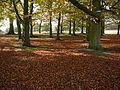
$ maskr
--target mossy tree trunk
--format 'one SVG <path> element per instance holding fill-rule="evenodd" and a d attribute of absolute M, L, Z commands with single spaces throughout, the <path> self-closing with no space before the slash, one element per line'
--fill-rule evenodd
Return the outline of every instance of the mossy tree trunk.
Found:
<path fill-rule="evenodd" d="M 24 13 L 23 19 L 22 19 L 16 6 L 16 4 L 15 0 L 12 0 L 15 12 L 16 12 L 17 17 L 22 24 L 23 26 L 22 40 L 22 46 L 25 46 L 29 47 L 30 45 L 30 41 L 29 28 L 29 23 L 30 19 L 29 21 L 30 17 L 29 19 L 29 12 L 28 14 L 29 10 L 28 12 L 28 5 L 29 7 L 28 2 L 30 0 L 24 0 L 23 11 L 23 15 Z"/>
<path fill-rule="evenodd" d="M 28 46 L 29 48 L 30 44 L 30 40 L 29 29 L 29 18 L 28 13 L 29 15 L 28 10 L 28 0 L 24 0 L 24 12 L 23 25 L 23 33 L 22 37 L 23 35 L 22 39 L 23 43 L 21 44 L 24 46 Z"/>
<path fill-rule="evenodd" d="M 89 37 L 89 48 L 94 49 L 100 49 L 101 48 L 100 41 L 101 32 L 100 28 L 101 28 L 100 24 L 93 22 L 90 23 Z"/>
<path fill-rule="evenodd" d="M 90 33 L 89 35 L 90 31 L 90 17 L 88 17 L 88 19 L 86 21 L 86 37 L 87 35 L 86 40 L 89 41 Z"/>
<path fill-rule="evenodd" d="M 94 19 L 93 19 L 90 24 L 90 29 L 89 36 L 90 34 L 89 41 L 89 48 L 94 49 L 101 49 L 100 41 L 101 31 L 101 24 L 99 19 L 99 21 Z M 93 0 L 93 2 L 92 3 L 94 7 L 93 6 L 93 11 L 96 12 L 97 15 L 100 16 L 101 16 L 101 12 L 97 12 L 100 11 L 101 7 L 101 0 Z"/>

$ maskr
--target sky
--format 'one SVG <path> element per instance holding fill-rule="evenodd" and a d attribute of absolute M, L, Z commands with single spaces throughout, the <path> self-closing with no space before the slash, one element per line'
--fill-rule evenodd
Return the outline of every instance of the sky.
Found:
<path fill-rule="evenodd" d="M 4 20 L 0 22 L 0 30 L 4 31 L 9 28 L 9 19 L 7 18 L 8 19 L 4 19 Z M 16 25 L 16 21 L 14 19 L 13 25 L 14 23 L 14 27 L 18 26 Z"/>

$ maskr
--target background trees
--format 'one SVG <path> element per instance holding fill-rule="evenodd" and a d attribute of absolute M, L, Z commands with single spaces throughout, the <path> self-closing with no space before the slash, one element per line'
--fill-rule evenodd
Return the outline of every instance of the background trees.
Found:
<path fill-rule="evenodd" d="M 96 49 L 100 49 L 101 47 L 100 42 L 100 38 L 104 33 L 105 22 L 105 18 L 108 17 L 112 18 L 117 21 L 118 29 L 118 35 L 119 33 L 119 22 L 120 24 L 119 17 L 119 0 L 83 0 L 67 0 L 69 1 L 63 0 L 23 0 L 25 1 L 17 0 L 10 0 L 9 2 L 5 0 L 1 0 L 1 6 L 2 8 L 7 7 L 3 13 L 0 9 L 1 15 L 2 13 L 1 19 L 3 19 L 7 16 L 5 15 L 4 17 L 5 12 L 6 13 L 9 15 L 7 17 L 10 19 L 10 25 L 9 34 L 14 34 L 13 22 L 15 18 L 17 19 L 17 23 L 18 29 L 19 39 L 21 39 L 22 37 L 23 46 L 30 46 L 30 35 L 33 36 L 33 27 L 34 23 L 36 28 L 37 27 L 39 28 L 39 32 L 40 34 L 42 30 L 41 28 L 46 25 L 43 25 L 46 21 L 49 24 L 45 26 L 47 27 L 48 26 L 49 35 L 50 38 L 53 37 L 53 31 L 55 31 L 53 27 L 57 26 L 56 34 L 57 33 L 56 39 L 59 40 L 60 38 L 60 30 L 62 34 L 64 30 L 64 27 L 66 27 L 70 35 L 72 34 L 75 35 L 77 34 L 75 33 L 77 28 L 81 27 L 81 33 L 85 32 L 84 31 L 83 29 L 86 28 L 87 38 L 87 39 L 89 42 L 89 48 Z M 21 30 L 21 29 L 21 24 L 23 28 L 23 30 Z M 38 24 L 39 22 L 39 25 L 35 25 Z"/>

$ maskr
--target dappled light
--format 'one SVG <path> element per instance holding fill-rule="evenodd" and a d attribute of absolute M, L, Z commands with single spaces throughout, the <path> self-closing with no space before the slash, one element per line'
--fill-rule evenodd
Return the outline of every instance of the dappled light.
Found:
<path fill-rule="evenodd" d="M 117 41 L 119 41 L 120 39 L 114 40 L 114 38 L 110 35 L 106 35 L 108 36 L 105 36 L 101 39 L 103 43 L 102 43 L 104 47 L 110 48 L 115 52 L 109 52 L 108 53 L 107 51 L 105 55 L 102 54 L 98 55 L 97 54 L 82 50 L 81 52 L 79 49 L 84 49 L 89 45 L 86 43 L 78 43 L 83 39 L 85 39 L 80 37 L 82 36 L 75 37 L 71 37 L 67 38 L 66 36 L 62 37 L 63 41 L 57 41 L 53 39 L 51 40 L 47 40 L 49 39 L 38 41 L 37 39 L 39 38 L 34 38 L 34 40 L 32 40 L 32 45 L 43 46 L 45 47 L 41 48 L 43 49 L 39 48 L 35 50 L 23 50 L 25 49 L 18 51 L 14 50 L 18 48 L 15 47 L 17 43 L 17 46 L 21 47 L 15 37 L 7 36 L 6 38 L 4 35 L 4 40 L 10 39 L 10 43 L 8 43 L 12 45 L 8 46 L 6 43 L 5 47 L 14 47 L 14 49 L 10 50 L 3 49 L 0 53 L 0 78 L 1 82 L 0 85 L 4 88 L 18 89 L 19 88 L 26 89 L 34 88 L 38 90 L 40 90 L 46 88 L 50 89 L 51 88 L 61 88 L 61 89 L 65 88 L 69 89 L 74 87 L 74 88 L 78 89 L 79 87 L 84 88 L 89 88 L 94 87 L 95 89 L 97 86 L 98 84 L 99 88 L 106 88 L 112 87 L 112 86 L 115 82 L 116 88 L 119 88 L 119 77 L 120 71 L 119 73 L 120 65 L 120 52 L 116 52 L 114 51 L 117 49 L 111 47 L 111 45 L 116 47 L 118 50 L 120 46 L 120 44 L 116 46 Z M 101 87 L 99 85 L 99 84 L 103 86 Z M 108 44 L 106 43 L 109 42 Z"/>
<path fill-rule="evenodd" d="M 0 0 L 0 90 L 120 90 L 120 6 L 120 0 Z"/>

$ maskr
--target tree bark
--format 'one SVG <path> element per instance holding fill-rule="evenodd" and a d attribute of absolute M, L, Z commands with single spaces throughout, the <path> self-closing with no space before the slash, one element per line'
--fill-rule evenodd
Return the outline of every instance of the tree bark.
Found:
<path fill-rule="evenodd" d="M 9 30 L 8 34 L 12 35 L 16 34 L 14 33 L 14 29 L 13 22 L 14 20 L 12 16 L 13 15 L 9 15 Z M 9 0 L 9 6 L 10 4 L 9 8 L 11 9 L 13 4 L 12 0 Z M 10 12 L 12 13 L 11 10 Z"/>
<path fill-rule="evenodd" d="M 90 25 L 89 36 L 88 35 L 89 41 L 89 48 L 94 49 L 100 49 L 101 48 L 100 41 L 101 32 L 100 28 L 100 24 L 96 23 L 91 21 Z"/>
<path fill-rule="evenodd" d="M 100 20 L 100 16 L 97 14 L 95 14 L 97 13 L 88 9 L 88 8 L 81 4 L 76 0 L 69 0 L 72 4 L 81 10 L 95 18 L 97 18 L 96 21 L 99 22 Z M 98 19 L 98 20 L 97 21 L 97 19 Z"/>
<path fill-rule="evenodd" d="M 75 35 L 76 25 L 76 21 L 74 19 L 73 24 L 73 34 L 75 37 L 76 33 Z"/>
<path fill-rule="evenodd" d="M 90 31 L 89 35 L 90 33 L 89 42 L 89 48 L 94 49 L 101 49 L 100 41 L 101 31 L 101 25 L 100 21 L 99 23 L 95 21 L 93 20 L 95 19 L 93 19 L 90 24 Z M 101 16 L 101 12 L 96 12 L 99 11 L 101 7 L 101 0 L 93 0 L 92 5 L 93 3 L 93 7 L 94 6 L 92 10 L 93 10 L 94 13 L 95 11 L 98 17 L 99 16 L 100 17 Z"/>
<path fill-rule="evenodd" d="M 89 16 L 86 22 L 86 36 L 87 34 L 86 40 L 89 41 L 90 33 L 89 35 L 90 31 L 90 18 Z"/>
<path fill-rule="evenodd" d="M 70 19 L 69 26 L 69 35 L 71 35 L 71 29 L 72 23 Z"/>
<path fill-rule="evenodd" d="M 22 41 L 23 41 L 22 45 L 24 46 L 28 46 L 29 48 L 30 44 L 30 40 L 29 29 L 29 22 L 28 9 L 28 0 L 24 0 L 24 12 L 23 25 L 23 34 Z"/>
<path fill-rule="evenodd" d="M 118 25 L 118 28 L 117 35 L 120 35 L 120 25 Z"/>
<path fill-rule="evenodd" d="M 62 17 L 61 20 L 62 18 L 61 27 L 61 34 L 63 34 L 63 15 Z"/>
<path fill-rule="evenodd" d="M 24 0 L 24 4 L 23 11 L 24 14 L 23 19 L 21 18 L 17 8 L 16 9 L 16 5 L 15 0 L 12 0 L 13 2 L 14 9 L 16 13 L 17 17 L 22 24 L 23 26 L 22 40 L 22 45 L 24 46 L 28 46 L 29 48 L 30 44 L 30 40 L 29 29 L 29 19 L 28 6 L 28 0 Z"/>
<path fill-rule="evenodd" d="M 53 37 L 52 33 L 53 35 L 52 30 L 52 3 L 54 2 L 50 1 L 49 2 L 49 8 L 50 12 L 49 10 L 50 19 L 49 23 L 50 31 L 50 38 L 54 38 Z"/>
<path fill-rule="evenodd" d="M 53 38 L 52 31 L 52 12 L 50 12 L 50 23 L 49 21 L 50 27 L 50 38 Z"/>
<path fill-rule="evenodd" d="M 30 16 L 31 14 L 30 19 L 30 36 L 33 36 L 33 29 L 32 20 L 33 8 L 34 8 L 33 5 L 33 0 L 31 0 L 30 11 Z"/>
<path fill-rule="evenodd" d="M 104 32 L 105 30 L 105 25 L 104 20 L 101 20 L 101 36 L 102 36 L 106 33 Z"/>
<path fill-rule="evenodd" d="M 83 21 L 83 17 L 82 19 L 82 23 L 81 30 L 81 34 L 85 33 L 84 32 L 83 28 L 84 30 Z"/>
<path fill-rule="evenodd" d="M 17 18 L 17 23 L 18 35 L 18 39 L 22 39 L 21 34 L 21 27 L 20 22 Z"/>
<path fill-rule="evenodd" d="M 39 26 L 39 33 L 41 33 L 41 29 L 42 21 L 41 19 Z"/>
<path fill-rule="evenodd" d="M 14 32 L 13 19 L 10 15 L 9 20 L 9 24 L 10 22 L 9 26 L 9 30 L 8 34 L 12 35 L 16 34 Z"/>
<path fill-rule="evenodd" d="M 60 40 L 60 35 L 59 37 L 60 31 L 60 27 L 61 17 L 61 13 L 59 13 L 58 24 L 57 35 L 56 40 Z"/>

